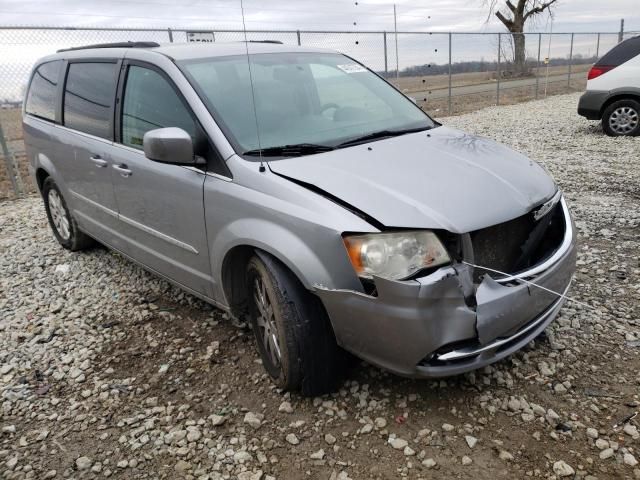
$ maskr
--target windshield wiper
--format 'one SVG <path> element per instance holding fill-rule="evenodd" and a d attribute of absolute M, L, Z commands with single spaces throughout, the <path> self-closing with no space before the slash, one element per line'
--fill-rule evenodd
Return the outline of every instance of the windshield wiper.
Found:
<path fill-rule="evenodd" d="M 250 150 L 243 153 L 243 155 L 254 156 L 277 157 L 281 156 L 286 157 L 291 157 L 314 154 L 315 153 L 320 153 L 330 151 L 335 149 L 333 146 L 308 143 L 301 143 L 299 144 L 293 144 L 271 147 L 260 149 Z"/>
<path fill-rule="evenodd" d="M 421 127 L 411 128 L 396 130 L 382 130 L 351 139 L 336 145 L 335 148 L 341 148 L 361 144 L 373 140 L 392 137 L 412 133 L 428 130 L 434 127 L 429 126 L 423 126 Z"/>

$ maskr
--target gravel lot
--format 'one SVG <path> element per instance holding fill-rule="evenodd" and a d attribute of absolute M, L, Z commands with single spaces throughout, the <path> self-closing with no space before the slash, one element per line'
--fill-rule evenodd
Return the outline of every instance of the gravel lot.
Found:
<path fill-rule="evenodd" d="M 315 479 L 425 478 L 640 478 L 640 437 L 635 421 L 623 421 L 640 408 L 640 139 L 613 139 L 575 113 L 578 94 L 507 107 L 493 108 L 449 119 L 445 123 L 507 143 L 547 166 L 567 194 L 579 231 L 578 273 L 570 295 L 582 303 L 567 303 L 557 321 L 525 351 L 482 371 L 440 381 L 404 380 L 363 364 L 357 366 L 341 390 L 333 396 L 308 399 L 275 391 L 257 359 L 250 332 L 215 310 L 101 247 L 73 255 L 57 245 L 47 226 L 41 200 L 35 197 L 0 204 L 0 385 L 0 479 L 82 478 Z"/>

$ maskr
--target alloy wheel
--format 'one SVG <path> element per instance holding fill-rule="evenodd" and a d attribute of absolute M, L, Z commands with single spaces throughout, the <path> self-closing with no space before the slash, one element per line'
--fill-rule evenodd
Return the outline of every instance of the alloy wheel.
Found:
<path fill-rule="evenodd" d="M 256 323 L 259 331 L 258 338 L 274 367 L 279 368 L 281 360 L 281 352 L 279 340 L 279 334 L 274 314 L 273 306 L 263 280 L 257 275 L 254 280 L 253 294 L 257 312 Z"/>
<path fill-rule="evenodd" d="M 58 234 L 63 240 L 68 240 L 70 237 L 70 222 L 66 211 L 62 203 L 62 200 L 59 194 L 54 188 L 48 191 L 48 203 L 49 209 L 53 223 Z"/>
<path fill-rule="evenodd" d="M 638 125 L 640 121 L 640 115 L 634 108 L 627 106 L 622 106 L 612 112 L 609 118 L 609 126 L 614 132 L 620 135 L 626 135 L 633 131 Z"/>

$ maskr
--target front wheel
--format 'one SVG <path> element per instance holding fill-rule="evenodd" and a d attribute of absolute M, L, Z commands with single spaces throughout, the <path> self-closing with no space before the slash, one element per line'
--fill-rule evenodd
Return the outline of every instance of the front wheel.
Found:
<path fill-rule="evenodd" d="M 606 134 L 610 136 L 636 136 L 640 135 L 640 102 L 630 99 L 625 99 L 614 102 L 605 109 L 603 113 L 602 122 L 603 129 Z"/>
<path fill-rule="evenodd" d="M 262 253 L 251 258 L 246 268 L 246 283 L 248 287 L 249 309 L 250 318 L 259 353 L 264 367 L 278 387 L 284 390 L 300 390 L 303 395 L 313 396 L 331 392 L 337 389 L 346 372 L 348 363 L 348 354 L 337 345 L 328 317 L 319 299 L 307 290 L 293 274 L 281 263 L 269 255 Z"/>

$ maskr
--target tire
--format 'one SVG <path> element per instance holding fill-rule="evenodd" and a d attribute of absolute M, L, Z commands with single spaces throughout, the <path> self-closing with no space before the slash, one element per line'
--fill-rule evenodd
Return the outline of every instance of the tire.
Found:
<path fill-rule="evenodd" d="M 49 224 L 59 244 L 63 247 L 74 252 L 94 245 L 95 241 L 80 230 L 75 219 L 71 214 L 67 206 L 66 202 L 54 180 L 48 176 L 43 183 L 42 194 Z"/>
<path fill-rule="evenodd" d="M 337 345 L 328 317 L 320 300 L 305 288 L 292 272 L 274 258 L 264 253 L 260 253 L 249 260 L 246 271 L 250 320 L 264 368 L 279 388 L 288 391 L 299 391 L 305 396 L 316 396 L 335 391 L 340 385 L 348 370 L 348 354 Z"/>
<path fill-rule="evenodd" d="M 640 102 L 632 99 L 624 99 L 612 103 L 604 110 L 602 118 L 602 126 L 605 133 L 610 136 L 636 136 L 640 135 Z"/>

